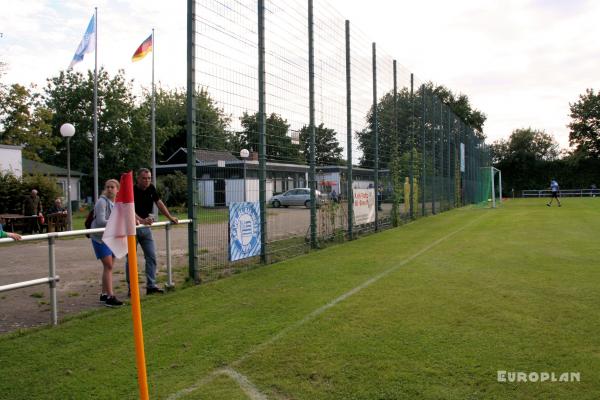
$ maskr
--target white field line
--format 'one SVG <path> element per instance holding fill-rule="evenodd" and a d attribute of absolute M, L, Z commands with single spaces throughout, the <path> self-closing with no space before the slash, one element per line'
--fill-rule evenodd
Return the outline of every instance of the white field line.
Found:
<path fill-rule="evenodd" d="M 378 274 L 319 308 L 313 311 L 300 320 L 285 328 L 264 342 L 259 344 L 250 350 L 241 357 L 230 364 L 232 366 L 238 365 L 251 356 L 277 341 L 289 333 L 297 329 L 306 323 L 311 321 L 329 309 L 383 278 L 422 255 L 446 240 L 469 227 L 480 220 L 486 213 L 456 230 L 431 243 L 399 263 Z M 190 393 L 204 385 L 209 383 L 217 376 L 224 373 L 223 371 L 231 368 L 225 368 L 216 370 L 201 379 L 191 386 L 171 395 L 167 400 L 175 400 L 180 398 L 184 395 Z"/>
<path fill-rule="evenodd" d="M 232 368 L 227 367 L 222 369 L 215 371 L 215 374 L 220 374 L 228 376 L 238 383 L 240 387 L 248 397 L 252 400 L 267 400 L 267 397 L 258 390 L 248 379 L 248 378 Z"/>

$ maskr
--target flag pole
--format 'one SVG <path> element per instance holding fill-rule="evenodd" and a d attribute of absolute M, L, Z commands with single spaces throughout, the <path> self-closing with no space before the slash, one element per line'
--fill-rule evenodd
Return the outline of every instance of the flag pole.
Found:
<path fill-rule="evenodd" d="M 155 81 L 154 77 L 155 73 L 155 68 L 154 64 L 155 57 L 154 55 L 156 50 L 155 47 L 155 30 L 156 29 L 152 28 L 152 88 L 151 111 L 151 122 L 152 144 L 152 178 L 153 184 L 155 188 L 157 187 L 156 166 L 156 143 L 155 120 Z M 155 203 L 153 207 L 153 212 L 155 219 L 158 219 L 158 209 Z"/>
<path fill-rule="evenodd" d="M 154 63 L 155 58 L 154 55 L 156 50 L 155 45 L 155 30 L 153 27 L 152 32 L 152 101 L 151 120 L 152 142 L 152 177 L 154 186 L 156 187 L 156 144 L 155 121 L 155 85 L 154 72 L 155 68 Z"/>
<path fill-rule="evenodd" d="M 97 70 L 98 48 L 97 44 L 98 32 L 98 14 L 97 7 L 95 7 L 95 51 L 94 85 L 93 114 L 93 163 L 94 173 L 93 171 L 94 179 L 94 204 L 98 199 L 98 190 L 99 186 L 98 179 L 98 124 L 97 105 L 98 99 L 97 88 L 98 84 L 97 79 Z"/>
<path fill-rule="evenodd" d="M 140 399 L 145 400 L 149 400 L 147 377 L 144 344 L 141 311 L 139 286 L 137 276 L 138 278 L 137 257 L 136 250 L 137 244 L 135 235 L 127 235 L 128 259 L 130 282 L 132 315 L 133 325 L 136 356 L 136 361 Z"/>

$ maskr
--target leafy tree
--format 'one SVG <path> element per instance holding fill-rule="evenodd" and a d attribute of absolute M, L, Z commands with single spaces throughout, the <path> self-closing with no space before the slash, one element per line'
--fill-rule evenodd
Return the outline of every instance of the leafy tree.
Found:
<path fill-rule="evenodd" d="M 62 194 L 54 177 L 39 174 L 31 175 L 25 175 L 19 178 L 9 172 L 7 173 L 0 172 L 0 213 L 21 213 L 23 202 L 26 196 L 29 195 L 32 189 L 37 189 L 45 212 L 54 200 Z"/>
<path fill-rule="evenodd" d="M 0 124 L 2 128 L 0 132 L 0 142 L 4 144 L 23 146 L 23 157 L 33 160 L 41 161 L 43 155 L 54 153 L 59 139 L 51 135 L 51 111 L 42 105 L 39 94 L 34 93 L 33 89 L 28 89 L 18 84 L 13 84 L 6 90 L 0 90 Z"/>
<path fill-rule="evenodd" d="M 186 94 L 185 90 L 166 91 L 161 89 L 157 91 L 156 104 L 157 144 L 159 136 L 166 139 L 160 151 L 166 158 L 181 147 L 187 147 L 187 123 Z M 231 137 L 227 129 L 231 119 L 224 114 L 223 110 L 217 107 L 208 93 L 205 89 L 200 89 L 196 94 L 196 146 L 203 149 L 216 150 L 232 150 Z M 148 93 L 144 103 L 149 113 L 150 107 L 150 98 Z M 159 135 L 159 128 L 162 133 Z"/>
<path fill-rule="evenodd" d="M 571 146 L 576 146 L 576 151 L 586 156 L 597 158 L 600 156 L 600 92 L 595 93 L 593 89 L 587 89 L 585 94 L 581 95 L 576 103 L 570 104 L 570 108 L 572 121 L 568 126 L 570 129 L 569 140 Z"/>
<path fill-rule="evenodd" d="M 316 165 L 336 165 L 344 163 L 342 154 L 343 150 L 337 139 L 335 130 L 324 127 L 323 122 L 317 127 L 315 127 L 315 155 Z M 309 126 L 304 126 L 301 130 L 299 135 L 300 143 L 300 148 L 302 149 L 306 163 L 310 163 L 310 133 Z"/>
<path fill-rule="evenodd" d="M 122 70 L 112 77 L 104 69 L 100 69 L 98 76 L 98 142 L 99 180 L 100 186 L 107 178 L 118 178 L 122 172 L 151 164 L 150 131 L 134 131 L 132 122 L 135 118 L 135 98 L 132 93 L 131 81 L 126 81 Z M 93 92 L 94 79 L 93 74 L 90 70 L 86 76 L 79 72 L 61 71 L 58 76 L 49 79 L 45 91 L 45 100 L 47 107 L 53 111 L 52 126 L 52 134 L 60 139 L 59 127 L 66 122 L 71 122 L 76 128 L 76 133 L 71 139 L 71 168 L 88 174 L 87 185 L 83 185 L 91 192 L 91 180 L 93 173 Z M 66 165 L 66 140 L 60 140 L 55 154 L 47 155 L 44 161 L 54 165 Z"/>
<path fill-rule="evenodd" d="M 517 190 L 545 187 L 553 174 L 550 163 L 554 162 L 559 158 L 558 145 L 552 136 L 543 131 L 530 128 L 514 130 L 508 140 L 497 141 L 491 146 L 493 163 L 502 171 L 503 179 L 510 184 L 502 185 L 506 189 L 513 188 Z"/>
<path fill-rule="evenodd" d="M 175 171 L 175 173 L 161 177 L 158 183 L 158 189 L 161 193 L 161 197 L 169 207 L 181 207 L 187 205 L 187 176 L 179 171 Z"/>
<path fill-rule="evenodd" d="M 430 82 L 414 91 L 412 102 L 409 88 L 405 87 L 399 90 L 395 103 L 393 92 L 388 92 L 381 97 L 377 104 L 380 168 L 387 168 L 388 163 L 401 152 L 410 148 L 410 132 L 412 127 L 417 135 L 417 144 L 420 130 L 423 125 L 427 129 L 438 129 L 437 114 L 441 104 L 445 105 L 455 116 L 473 129 L 475 136 L 482 141 L 485 137 L 482 131 L 486 116 L 481 112 L 472 108 L 466 95 L 454 95 L 450 90 L 443 86 L 435 86 Z M 357 133 L 359 145 L 363 153 L 360 166 L 372 168 L 374 164 L 374 116 L 372 105 L 366 116 L 368 127 Z M 431 135 L 426 135 L 426 146 L 432 139 Z M 425 119 L 422 118 L 422 112 L 423 102 L 425 106 Z M 436 118 L 432 118 L 435 114 Z"/>
<path fill-rule="evenodd" d="M 481 139 L 485 139 L 485 135 L 483 133 L 483 127 L 487 117 L 484 113 L 472 107 L 467 95 L 461 94 L 456 95 L 449 89 L 442 85 L 434 86 L 433 82 L 428 82 L 425 86 L 425 90 L 431 93 L 451 109 L 454 114 L 468 126 L 475 130 L 476 136 Z"/>
<path fill-rule="evenodd" d="M 274 161 L 287 162 L 301 162 L 301 156 L 299 150 L 299 145 L 292 143 L 292 139 L 288 135 L 289 125 L 286 120 L 273 112 L 266 120 L 266 148 L 267 158 Z M 258 113 L 250 114 L 244 112 L 243 116 L 240 118 L 243 129 L 239 138 L 239 146 L 242 146 L 250 150 L 257 151 L 259 147 Z"/>
<path fill-rule="evenodd" d="M 559 154 L 558 145 L 553 136 L 544 132 L 543 130 L 536 130 L 529 127 L 524 129 L 517 129 L 513 131 L 508 140 L 501 140 L 497 141 L 492 145 L 493 157 L 494 161 L 497 162 L 512 160 L 523 160 L 521 161 L 532 160 L 536 161 L 545 160 L 554 160 L 558 158 Z"/>
<path fill-rule="evenodd" d="M 156 91 L 155 102 L 156 155 L 157 161 L 168 157 L 180 147 L 186 147 L 187 124 L 186 117 L 186 95 L 184 91 L 177 90 L 167 90 L 157 85 Z M 134 111 L 132 118 L 132 130 L 138 134 L 142 135 L 146 132 L 151 132 L 151 105 L 152 99 L 150 90 L 144 90 L 142 96 L 142 102 Z"/>

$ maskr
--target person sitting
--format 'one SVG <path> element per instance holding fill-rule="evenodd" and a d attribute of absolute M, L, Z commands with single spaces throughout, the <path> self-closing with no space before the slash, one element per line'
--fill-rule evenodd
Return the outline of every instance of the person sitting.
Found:
<path fill-rule="evenodd" d="M 61 198 L 56 198 L 53 205 L 48 210 L 48 214 L 54 214 L 58 213 L 67 214 L 67 211 L 65 207 L 63 207 Z"/>

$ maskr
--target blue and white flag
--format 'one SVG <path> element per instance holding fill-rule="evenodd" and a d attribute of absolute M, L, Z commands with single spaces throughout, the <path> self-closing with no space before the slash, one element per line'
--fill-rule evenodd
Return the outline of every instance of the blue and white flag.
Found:
<path fill-rule="evenodd" d="M 72 69 L 75 64 L 83 60 L 85 54 L 95 51 L 96 31 L 96 26 L 95 15 L 93 15 L 90 21 L 82 39 L 78 47 L 68 68 L 69 70 Z"/>
<path fill-rule="evenodd" d="M 260 207 L 258 202 L 231 202 L 229 206 L 229 260 L 234 261 L 250 257 L 256 256 L 261 254 L 261 230 Z"/>

